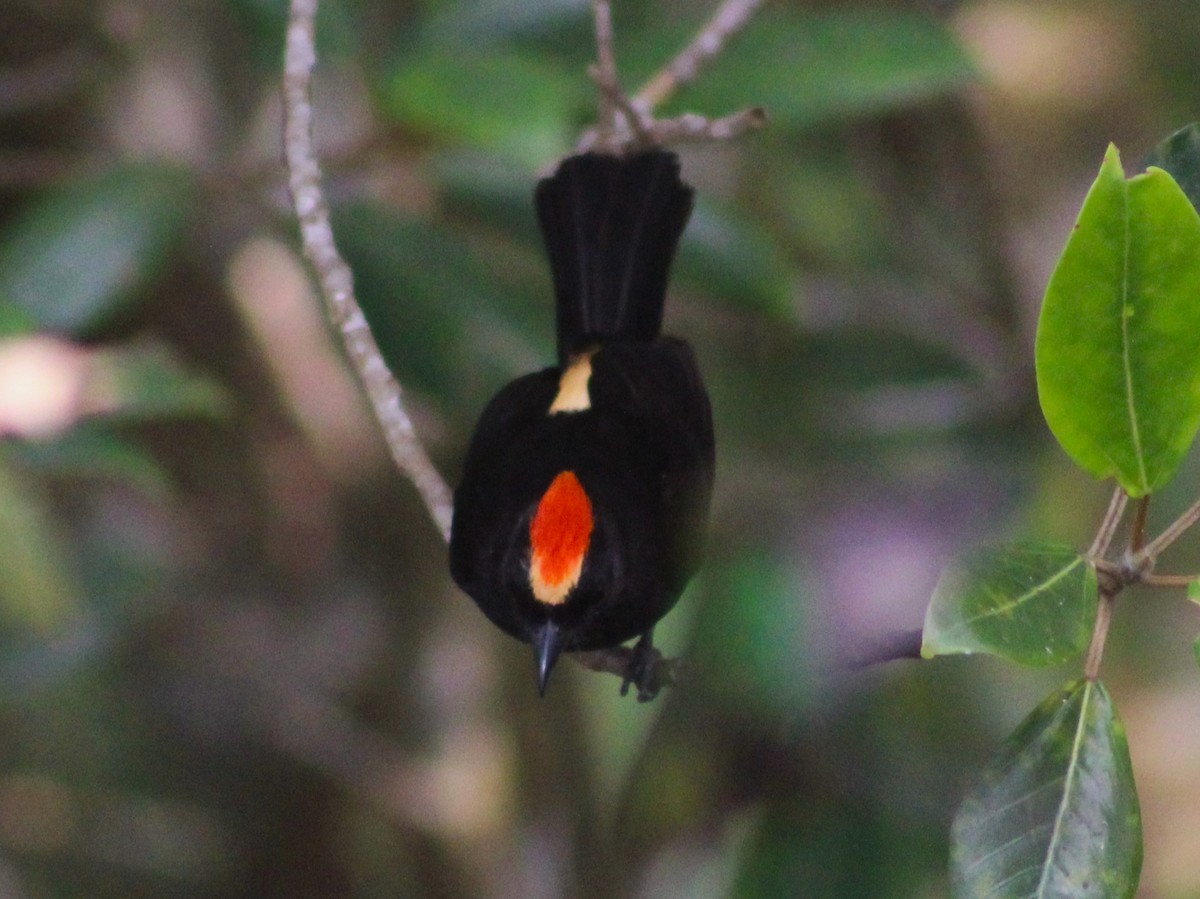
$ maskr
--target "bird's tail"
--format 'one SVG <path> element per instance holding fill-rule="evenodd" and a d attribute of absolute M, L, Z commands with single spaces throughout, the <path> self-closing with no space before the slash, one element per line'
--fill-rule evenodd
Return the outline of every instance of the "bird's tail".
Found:
<path fill-rule="evenodd" d="M 552 267 L 556 298 L 558 349 L 563 360 L 593 343 L 616 339 L 653 340 L 660 330 L 669 270 L 680 237 L 692 209 L 693 191 L 680 180 L 678 158 L 672 153 L 656 149 L 624 158 L 590 153 L 564 159 L 554 175 L 539 182 L 536 193 L 537 214 Z"/>

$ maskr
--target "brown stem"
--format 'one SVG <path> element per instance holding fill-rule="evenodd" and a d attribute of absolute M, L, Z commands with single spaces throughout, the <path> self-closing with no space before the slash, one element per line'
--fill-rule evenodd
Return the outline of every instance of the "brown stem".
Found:
<path fill-rule="evenodd" d="M 602 101 L 610 116 L 611 124 L 606 135 L 603 124 L 600 130 L 600 143 L 615 146 L 621 143 L 615 138 L 621 126 L 619 120 L 623 116 L 624 122 L 635 135 L 637 144 L 644 146 L 654 145 L 655 140 L 646 129 L 653 124 L 647 113 L 635 107 L 632 100 L 626 96 L 620 85 L 615 72 L 606 74 L 601 66 L 589 68 L 589 74 L 599 89 Z"/>
<path fill-rule="evenodd" d="M 1200 499 L 1181 515 L 1157 537 L 1144 546 L 1140 551 L 1136 552 L 1132 561 L 1135 565 L 1154 560 L 1194 524 L 1200 519 Z"/>
<path fill-rule="evenodd" d="M 1150 500 L 1150 496 L 1146 495 L 1140 499 L 1135 511 L 1135 516 L 1130 535 L 1130 552 L 1135 554 L 1140 551 L 1145 544 L 1146 534 L 1146 525 Z"/>
<path fill-rule="evenodd" d="M 1138 581 L 1146 586 L 1167 588 L 1186 587 L 1200 580 L 1200 574 L 1189 575 L 1147 574 Z"/>
<path fill-rule="evenodd" d="M 598 84 L 609 89 L 600 91 L 599 104 L 599 130 L 602 137 L 602 142 L 606 142 L 616 132 L 616 107 L 613 102 L 612 91 L 618 89 L 611 10 L 610 0 L 593 0 L 594 27 L 597 52 L 597 62 L 595 72 L 595 78 Z"/>
<path fill-rule="evenodd" d="M 1099 560 L 1107 553 L 1125 510 L 1129 498 L 1126 492 L 1118 486 L 1113 493 L 1110 503 L 1092 545 L 1089 549 L 1087 555 L 1094 560 Z"/>
<path fill-rule="evenodd" d="M 1090 681 L 1097 680 L 1111 621 L 1113 607 L 1115 595 L 1102 588 L 1099 592 L 1099 600 L 1096 619 L 1091 642 L 1087 654 L 1084 671 L 1085 677 Z"/>

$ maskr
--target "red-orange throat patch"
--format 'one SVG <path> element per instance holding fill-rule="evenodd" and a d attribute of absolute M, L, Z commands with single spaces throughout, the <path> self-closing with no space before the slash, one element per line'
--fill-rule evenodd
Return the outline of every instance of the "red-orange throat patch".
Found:
<path fill-rule="evenodd" d="M 574 472 L 565 470 L 556 476 L 540 500 L 530 528 L 530 584 L 534 597 L 540 602 L 552 605 L 562 604 L 579 581 L 594 524 L 591 501 Z"/>

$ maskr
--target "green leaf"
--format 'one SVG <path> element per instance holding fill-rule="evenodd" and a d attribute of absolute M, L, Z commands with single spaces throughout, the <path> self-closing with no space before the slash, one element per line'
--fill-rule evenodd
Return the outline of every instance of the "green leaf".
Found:
<path fill-rule="evenodd" d="M 729 44 L 708 74 L 683 90 L 676 105 L 714 116 L 753 106 L 765 106 L 773 124 L 802 129 L 842 119 L 881 112 L 952 91 L 974 77 L 974 68 L 951 31 L 928 15 L 874 8 L 805 16 L 777 9 L 761 14 Z M 632 49 L 636 67 L 647 72 L 668 60 L 687 37 L 686 33 L 656 36 L 652 45 Z M 627 72 L 629 84 L 639 83 L 634 74 Z"/>
<path fill-rule="evenodd" d="M 1094 569 L 1071 546 L 1028 542 L 981 548 L 947 567 L 937 585 L 925 618 L 922 657 L 984 651 L 1027 666 L 1046 666 L 1061 663 L 1078 655 L 1089 643 L 1097 606 L 1097 589 Z"/>
<path fill-rule="evenodd" d="M 1039 397 L 1046 420 L 1058 441 L 1077 464 L 1098 478 L 1114 477 L 1133 498 L 1154 492 L 1172 477 L 1200 427 L 1200 228 L 1200 217 L 1171 176 L 1158 168 L 1126 181 L 1116 149 L 1111 146 L 1048 285 L 1038 327 L 1035 352 Z"/>
<path fill-rule="evenodd" d="M 398 121 L 440 139 L 488 150 L 533 167 L 568 153 L 574 124 L 572 116 L 583 82 L 541 57 L 509 51 L 433 46 L 414 56 L 406 56 L 403 66 L 390 78 L 384 99 L 385 110 Z"/>
<path fill-rule="evenodd" d="M 28 312 L 41 328 L 77 333 L 91 330 L 110 318 L 158 273 L 181 230 L 186 215 L 191 184 L 186 172 L 153 164 L 116 168 L 95 179 L 78 182 L 53 192 L 23 211 L 0 237 L 0 304 L 12 304 Z"/>
<path fill-rule="evenodd" d="M 1155 149 L 1147 161 L 1147 165 L 1162 168 L 1171 175 L 1195 207 L 1200 209 L 1200 123 L 1193 123 L 1179 130 L 1160 143 Z"/>
<path fill-rule="evenodd" d="M 80 589 L 73 574 L 65 543 L 41 497 L 17 476 L 6 455 L 0 457 L 0 563 L 0 626 L 17 626 L 45 634 L 57 631 L 80 607 Z"/>
<path fill-rule="evenodd" d="M 959 809 L 952 828 L 951 868 L 952 894 L 961 899 L 1126 899 L 1136 892 L 1142 860 L 1141 818 L 1125 734 L 1102 684 L 1082 680 L 1049 697 L 1015 731 L 986 769 Z"/>
<path fill-rule="evenodd" d="M 1200 580 L 1193 580 L 1188 582 L 1186 590 L 1187 592 L 1187 598 L 1193 602 L 1200 603 Z"/>

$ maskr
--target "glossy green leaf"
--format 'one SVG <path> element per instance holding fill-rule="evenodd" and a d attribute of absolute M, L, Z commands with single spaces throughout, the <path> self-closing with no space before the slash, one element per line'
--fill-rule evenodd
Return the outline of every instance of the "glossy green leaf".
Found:
<path fill-rule="evenodd" d="M 535 55 L 499 50 L 458 50 L 444 46 L 435 46 L 405 59 L 389 81 L 384 99 L 387 112 L 398 121 L 436 138 L 494 152 L 527 165 L 529 170 L 569 152 L 575 124 L 572 116 L 583 84 L 570 73 Z"/>
<path fill-rule="evenodd" d="M 1030 667 L 1059 664 L 1078 655 L 1088 645 L 1096 612 L 1097 590 L 1094 569 L 1071 546 L 1028 542 L 981 548 L 946 568 L 937 585 L 926 615 L 922 649 L 923 657 L 984 651 Z"/>
<path fill-rule="evenodd" d="M 1142 859 L 1141 818 L 1125 734 L 1102 684 L 1082 680 L 1049 697 L 1012 734 L 961 805 L 953 823 L 951 857 L 952 894 L 959 899 L 1126 899 L 1136 892 Z"/>
<path fill-rule="evenodd" d="M 1048 424 L 1062 446 L 1077 464 L 1098 478 L 1114 477 L 1132 497 L 1153 493 L 1173 476 L 1200 427 L 1200 228 L 1200 217 L 1171 176 L 1158 168 L 1126 181 L 1116 149 L 1111 146 L 1048 286 L 1038 326 L 1036 359 L 1039 399 Z"/>
<path fill-rule="evenodd" d="M 1200 123 L 1193 123 L 1179 130 L 1167 138 L 1157 146 L 1147 161 L 1147 165 L 1162 168 L 1170 174 L 1196 208 L 1200 209 Z"/>
<path fill-rule="evenodd" d="M 800 128 L 891 109 L 954 90 L 974 77 L 974 68 L 951 31 L 930 16 L 904 11 L 875 8 L 805 16 L 778 8 L 757 16 L 726 48 L 709 73 L 682 92 L 677 105 L 713 116 L 752 106 L 765 106 L 773 124 Z M 687 36 L 683 32 L 655 37 L 652 44 L 632 49 L 637 68 L 648 71 L 665 63 Z M 638 83 L 630 72 L 629 83 Z"/>
<path fill-rule="evenodd" d="M 115 168 L 100 177 L 64 186 L 23 211 L 0 236 L 0 304 L 12 304 L 24 310 L 43 328 L 74 333 L 88 331 L 112 316 L 159 272 L 186 219 L 191 181 L 181 170 L 154 165 Z"/>
<path fill-rule="evenodd" d="M 65 543 L 41 497 L 24 482 L 5 455 L 0 458 L 0 564 L 0 626 L 15 626 L 37 632 L 53 633 L 80 607 L 79 586 L 73 574 Z"/>

